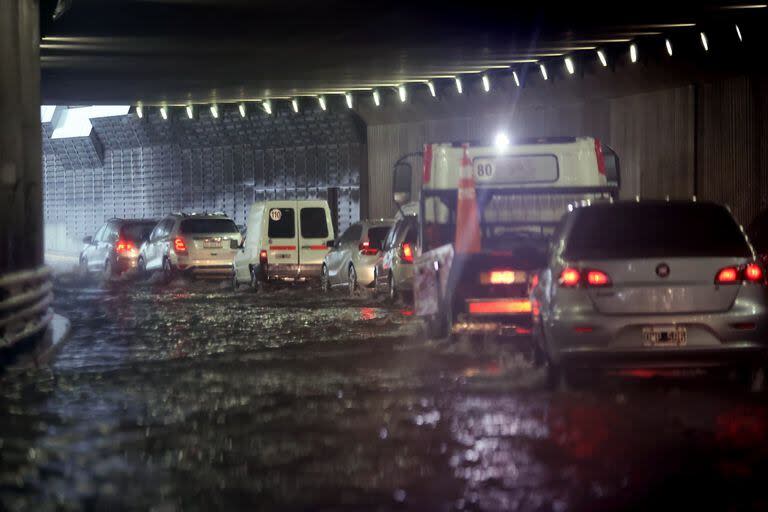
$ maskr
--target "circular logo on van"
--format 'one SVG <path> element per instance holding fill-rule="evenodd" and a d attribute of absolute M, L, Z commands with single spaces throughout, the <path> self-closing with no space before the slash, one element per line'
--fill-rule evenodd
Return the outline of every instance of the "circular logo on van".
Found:
<path fill-rule="evenodd" d="M 282 213 L 280 209 L 274 208 L 275 209 L 271 209 L 269 215 L 270 215 L 270 219 L 276 222 L 281 220 L 282 214 Z"/>
<path fill-rule="evenodd" d="M 670 273 L 670 267 L 665 263 L 660 263 L 656 268 L 655 270 L 657 275 L 662 278 L 667 278 Z"/>

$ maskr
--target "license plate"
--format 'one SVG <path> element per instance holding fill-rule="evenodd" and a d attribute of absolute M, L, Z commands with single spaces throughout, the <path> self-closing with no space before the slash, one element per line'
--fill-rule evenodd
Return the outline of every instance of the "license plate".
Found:
<path fill-rule="evenodd" d="M 643 331 L 644 346 L 659 347 L 676 347 L 685 346 L 687 342 L 687 328 L 678 326 L 656 326 L 652 327 L 643 327 Z"/>
<path fill-rule="evenodd" d="M 203 243 L 203 247 L 207 249 L 211 249 L 220 248 L 222 247 L 222 242 L 219 240 L 204 240 Z"/>

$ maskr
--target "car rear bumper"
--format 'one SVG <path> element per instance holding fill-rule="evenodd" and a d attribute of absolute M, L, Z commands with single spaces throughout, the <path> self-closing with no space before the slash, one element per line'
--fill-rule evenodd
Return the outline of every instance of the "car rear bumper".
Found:
<path fill-rule="evenodd" d="M 452 329 L 453 334 L 493 334 L 501 336 L 522 336 L 526 337 L 531 336 L 532 328 L 531 314 L 498 315 L 478 316 L 471 316 L 468 314 L 459 314 L 453 324 Z"/>
<path fill-rule="evenodd" d="M 592 363 L 602 366 L 640 365 L 645 366 L 713 366 L 732 363 L 766 354 L 767 344 L 768 324 L 764 308 L 753 302 L 748 308 L 734 306 L 729 312 L 682 315 L 607 315 L 592 312 L 580 312 L 570 313 L 559 311 L 556 320 L 546 325 L 546 348 L 552 360 L 582 364 Z M 665 326 L 685 327 L 687 335 L 685 345 L 663 347 L 646 345 L 643 328 Z"/>
<path fill-rule="evenodd" d="M 114 261 L 115 261 L 115 267 L 118 272 L 122 273 L 136 268 L 138 261 L 138 255 L 134 256 L 117 256 Z"/>
<path fill-rule="evenodd" d="M 180 259 L 175 268 L 184 273 L 190 274 L 196 277 L 221 278 L 227 278 L 232 276 L 233 268 L 232 263 L 220 260 L 208 260 Z"/>
<path fill-rule="evenodd" d="M 269 264 L 266 268 L 266 278 L 270 281 L 300 282 L 309 280 L 320 279 L 322 268 L 322 264 Z"/>

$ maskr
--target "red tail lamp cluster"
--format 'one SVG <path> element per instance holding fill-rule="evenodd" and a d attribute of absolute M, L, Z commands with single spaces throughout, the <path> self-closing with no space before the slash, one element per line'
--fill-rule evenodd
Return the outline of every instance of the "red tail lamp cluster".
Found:
<path fill-rule="evenodd" d="M 583 270 L 579 270 L 574 268 L 568 267 L 561 272 L 559 280 L 559 284 L 564 287 L 575 287 L 581 284 L 588 287 L 606 287 L 611 286 L 612 282 L 608 274 L 600 270 L 593 269 Z"/>
<path fill-rule="evenodd" d="M 406 242 L 402 244 L 401 249 L 401 258 L 403 262 L 413 263 L 414 259 L 414 253 L 411 244 Z"/>
<path fill-rule="evenodd" d="M 723 285 L 738 284 L 743 282 L 752 283 L 760 283 L 764 282 L 764 273 L 759 264 L 753 262 L 742 266 L 731 266 L 720 269 L 715 276 L 715 284 Z"/>
<path fill-rule="evenodd" d="M 182 254 L 187 252 L 187 247 L 184 238 L 180 237 L 176 237 L 173 244 L 174 250 L 177 254 Z"/>

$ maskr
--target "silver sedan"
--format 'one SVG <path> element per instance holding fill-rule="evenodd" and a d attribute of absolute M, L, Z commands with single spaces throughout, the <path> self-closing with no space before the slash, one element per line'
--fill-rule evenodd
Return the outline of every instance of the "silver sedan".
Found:
<path fill-rule="evenodd" d="M 745 371 L 755 386 L 763 380 L 766 351 L 766 282 L 764 271 L 743 232 L 725 207 L 713 203 L 645 201 L 598 204 L 576 209 L 565 216 L 553 237 L 548 264 L 531 293 L 534 317 L 534 338 L 540 354 L 548 366 L 551 384 L 562 383 L 568 372 L 576 367 L 588 368 L 605 367 L 626 371 L 642 371 L 649 375 L 693 367 L 734 366 Z"/>

